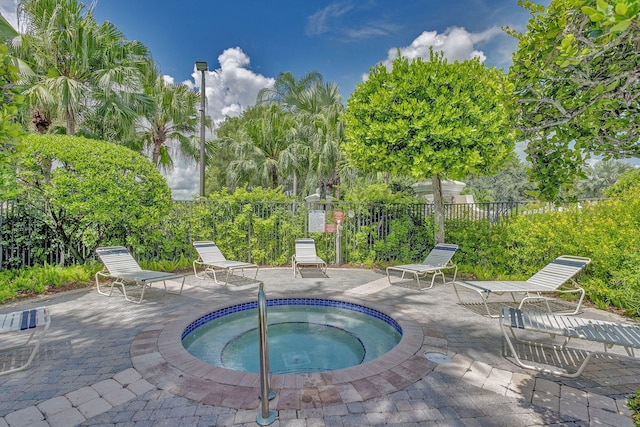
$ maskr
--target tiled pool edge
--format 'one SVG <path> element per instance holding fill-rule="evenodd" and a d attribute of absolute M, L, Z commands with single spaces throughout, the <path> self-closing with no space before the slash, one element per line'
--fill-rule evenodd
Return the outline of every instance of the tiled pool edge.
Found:
<path fill-rule="evenodd" d="M 278 394 L 272 403 L 273 409 L 295 409 L 310 408 L 339 403 L 359 402 L 389 394 L 402 389 L 428 375 L 437 365 L 423 357 L 424 347 L 445 349 L 446 344 L 443 333 L 434 325 L 425 328 L 398 310 L 341 294 L 333 295 L 325 294 L 317 297 L 360 304 L 388 315 L 396 320 L 402 328 L 403 336 L 399 344 L 386 354 L 370 362 L 343 369 L 319 373 L 271 375 L 271 388 Z M 146 328 L 135 337 L 131 345 L 130 353 L 133 366 L 145 380 L 159 388 L 198 402 L 237 409 L 252 409 L 258 406 L 259 374 L 233 371 L 205 363 L 190 355 L 182 346 L 180 338 L 185 327 L 203 315 L 233 305 L 251 302 L 251 297 L 215 304 L 195 303 L 189 313 L 171 318 L 171 313 L 164 319 Z"/>

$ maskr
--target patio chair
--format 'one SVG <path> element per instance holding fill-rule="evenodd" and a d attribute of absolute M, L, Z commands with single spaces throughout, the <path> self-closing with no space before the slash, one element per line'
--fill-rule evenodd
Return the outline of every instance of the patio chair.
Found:
<path fill-rule="evenodd" d="M 436 276 L 441 276 L 444 285 L 446 282 L 444 271 L 454 269 L 454 272 L 452 281 L 455 281 L 457 273 L 457 266 L 451 260 L 458 248 L 458 245 L 441 243 L 436 245 L 429 253 L 422 264 L 409 264 L 387 267 L 386 272 L 390 284 L 392 284 L 390 272 L 395 271 L 403 273 L 400 280 L 404 280 L 405 274 L 410 274 L 414 276 L 420 290 L 433 288 Z M 420 277 L 427 277 L 430 273 L 432 276 L 430 286 L 424 288 L 420 287 Z"/>
<path fill-rule="evenodd" d="M 633 350 L 640 350 L 640 325 L 619 323 L 526 310 L 522 310 L 504 306 L 500 318 L 500 326 L 510 350 L 517 364 L 527 369 L 532 369 L 551 374 L 573 378 L 578 377 L 583 371 L 588 362 L 596 355 L 606 355 L 639 360 Z M 522 360 L 515 348 L 514 342 L 524 343 L 531 346 L 551 349 L 556 357 L 544 357 L 540 365 L 533 365 Z M 580 340 L 594 342 L 603 345 L 602 350 L 591 350 L 587 348 L 573 348 L 566 347 L 570 340 Z M 563 343 L 557 344 L 535 340 L 518 338 L 525 334 L 538 337 L 542 334 L 548 335 L 553 339 L 557 337 L 563 339 Z M 564 365 L 576 365 L 578 360 L 577 353 L 586 353 L 586 357 L 574 372 L 568 372 L 566 368 L 555 365 L 565 360 Z M 609 351 L 615 346 L 621 346 L 626 353 Z M 557 357 L 560 353 L 564 354 L 569 353 L 568 357 Z M 527 351 L 528 354 L 538 354 L 538 351 L 534 352 Z"/>
<path fill-rule="evenodd" d="M 490 310 L 487 301 L 491 294 L 501 295 L 506 293 L 510 294 L 514 303 L 518 303 L 514 295 L 519 294 L 525 295 L 519 302 L 518 308 L 522 308 L 524 303 L 534 300 L 540 300 L 544 302 L 548 311 L 552 311 L 548 303 L 554 293 L 578 293 L 580 296 L 575 309 L 571 314 L 578 314 L 585 295 L 584 289 L 578 286 L 573 278 L 592 261 L 588 258 L 566 255 L 557 258 L 525 281 L 453 281 L 454 289 L 460 304 L 474 304 L 467 302 L 463 302 L 458 291 L 458 287 L 469 289 L 478 293 L 490 317 L 498 317 L 499 314 L 493 315 Z M 568 280 L 574 285 L 572 289 L 561 288 Z"/>
<path fill-rule="evenodd" d="M 40 307 L 35 309 L 13 312 L 5 314 L 0 314 L 0 333 L 3 337 L 0 343 L 0 375 L 4 375 L 20 371 L 26 369 L 32 362 L 46 333 L 49 328 L 51 320 L 48 308 Z M 12 350 L 24 349 L 28 350 L 30 346 L 32 348 L 26 361 L 17 355 L 13 355 L 3 359 L 2 354 Z"/>
<path fill-rule="evenodd" d="M 120 286 L 126 300 L 137 304 L 141 303 L 144 297 L 145 289 L 154 283 L 163 282 L 165 293 L 180 295 L 184 287 L 185 276 L 168 272 L 155 271 L 151 270 L 143 270 L 131 255 L 127 248 L 120 246 L 112 247 L 100 247 L 96 249 L 96 254 L 104 266 L 104 270 L 97 272 L 95 276 L 97 290 L 101 295 L 111 296 L 115 286 Z M 127 294 L 126 285 L 136 285 L 141 287 L 141 293 L 139 299 L 132 299 Z M 112 282 L 108 291 L 101 289 L 99 281 L 99 277 L 115 279 Z M 182 283 L 178 292 L 174 291 L 170 291 L 167 287 L 166 281 L 178 281 Z"/>
<path fill-rule="evenodd" d="M 193 263 L 193 267 L 195 276 L 200 279 L 205 279 L 207 271 L 213 274 L 215 283 L 220 283 L 217 279 L 216 270 L 222 270 L 226 271 L 226 276 L 225 283 L 228 283 L 229 274 L 235 270 L 240 270 L 244 276 L 244 269 L 255 269 L 254 281 L 256 279 L 259 268 L 258 265 L 248 262 L 227 260 L 215 243 L 211 241 L 197 241 L 192 243 L 198 254 L 198 258 Z M 197 272 L 197 265 L 206 267 L 201 277 Z"/>
<path fill-rule="evenodd" d="M 324 260 L 317 256 L 316 251 L 316 247 L 314 239 L 310 238 L 301 238 L 295 240 L 295 253 L 292 257 L 292 266 L 295 278 L 300 271 L 302 266 L 313 266 L 321 270 L 325 275 L 327 265 Z"/>

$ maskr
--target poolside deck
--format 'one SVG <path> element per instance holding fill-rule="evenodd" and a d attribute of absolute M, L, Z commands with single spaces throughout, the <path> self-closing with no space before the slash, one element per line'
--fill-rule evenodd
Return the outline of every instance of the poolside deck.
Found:
<path fill-rule="evenodd" d="M 344 299 L 378 308 L 400 319 L 410 333 L 394 355 L 356 368 L 319 374 L 273 376 L 272 387 L 278 392 L 270 407 L 278 413 L 273 426 L 454 425 L 521 426 L 548 425 L 597 425 L 634 426 L 625 399 L 640 386 L 640 362 L 602 357 L 595 359 L 578 379 L 560 378 L 521 369 L 505 356 L 505 348 L 497 320 L 482 316 L 479 311 L 458 305 L 451 285 L 436 284 L 433 289 L 421 291 L 413 288 L 411 280 L 391 287 L 381 272 L 358 269 L 328 269 L 326 277 L 313 269 L 305 272 L 304 277 L 294 278 L 290 268 L 261 269 L 257 278 L 264 282 L 267 297 L 300 296 Z M 0 377 L 0 426 L 210 426 L 255 425 L 259 406 L 257 376 L 225 372 L 185 357 L 175 334 L 184 322 L 199 313 L 257 298 L 256 282 L 234 275 L 230 286 L 216 285 L 213 280 L 200 280 L 188 275 L 182 296 L 168 295 L 158 285 L 146 291 L 142 305 L 128 303 L 118 294 L 108 298 L 97 294 L 94 288 L 77 290 L 0 307 L 0 313 L 42 306 L 51 308 L 52 325 L 31 367 L 25 371 Z M 620 319 L 612 314 L 586 307 L 581 316 L 613 320 Z"/>

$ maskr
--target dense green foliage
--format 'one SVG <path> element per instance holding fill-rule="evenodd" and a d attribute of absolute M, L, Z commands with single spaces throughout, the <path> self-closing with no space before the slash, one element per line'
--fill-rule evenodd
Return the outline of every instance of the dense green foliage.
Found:
<path fill-rule="evenodd" d="M 390 72 L 382 65 L 372 68 L 368 80 L 359 84 L 349 99 L 345 119 L 348 140 L 344 147 L 350 162 L 365 171 L 389 171 L 395 174 L 407 174 L 416 179 L 424 179 L 439 174 L 443 178 L 462 179 L 472 172 L 485 173 L 494 172 L 513 150 L 513 139 L 509 129 L 509 116 L 505 99 L 505 83 L 499 71 L 487 68 L 477 60 L 450 63 L 440 54 L 433 53 L 429 61 L 415 60 L 410 62 L 405 58 L 396 59 Z"/>
<path fill-rule="evenodd" d="M 23 97 L 17 94 L 15 90 L 14 84 L 18 77 L 17 69 L 12 63 L 9 55 L 7 46 L 0 44 L 0 199 L 14 196 L 13 191 L 15 188 L 15 179 L 14 172 L 8 157 L 10 153 L 14 149 L 23 133 L 21 126 L 16 121 L 19 107 L 22 103 Z"/>
<path fill-rule="evenodd" d="M 126 148 L 105 142 L 70 136 L 42 135 L 31 135 L 26 137 L 16 160 L 18 179 L 24 193 L 30 196 L 25 200 L 34 202 L 34 207 L 41 209 L 44 221 L 78 262 L 83 262 L 87 255 L 77 250 L 76 242 L 81 242 L 90 250 L 99 245 L 106 235 L 114 234 L 114 229 L 125 235 L 143 233 L 151 226 L 158 224 L 170 210 L 171 204 L 170 191 L 164 179 L 147 158 Z"/>
<path fill-rule="evenodd" d="M 460 245 L 455 261 L 460 268 L 460 275 L 482 279 L 525 279 L 559 255 L 565 254 L 591 257 L 592 263 L 579 279 L 589 299 L 603 309 L 611 305 L 626 311 L 631 316 L 640 317 L 640 216 L 640 198 L 637 186 L 623 197 L 550 210 L 542 205 L 532 204 L 511 218 L 495 222 L 463 216 L 447 219 L 448 241 Z M 129 245 L 142 264 L 168 270 L 188 268 L 195 255 L 190 242 L 197 240 L 215 240 L 229 258 L 273 265 L 289 265 L 294 239 L 303 235 L 306 211 L 300 203 L 292 210 L 292 203 L 278 190 L 255 189 L 252 193 L 240 190 L 233 194 L 223 192 L 216 194 L 217 202 L 176 202 L 170 214 L 156 226 L 115 238 L 108 243 Z M 421 261 L 433 246 L 433 217 L 420 214 L 414 209 L 415 203 L 405 203 L 406 197 L 381 188 L 371 187 L 367 194 L 376 197 L 376 203 L 353 204 L 354 217 L 346 220 L 344 226 L 343 250 L 349 255 L 349 264 L 367 267 Z M 333 233 L 313 233 L 320 255 L 330 261 L 334 259 Z"/>
<path fill-rule="evenodd" d="M 601 155 L 606 159 L 640 156 L 639 136 L 640 56 L 637 51 L 640 41 L 640 3 L 636 0 L 552 0 L 547 8 L 528 1 L 520 3 L 532 13 L 525 35 L 513 33 L 520 41 L 509 73 L 518 97 L 519 113 L 517 123 L 522 141 L 528 141 L 527 156 L 532 165 L 530 172 L 533 180 L 538 186 L 538 196 L 545 201 L 571 197 L 565 190 L 574 183 L 585 161 L 593 154 Z"/>
<path fill-rule="evenodd" d="M 122 137 L 128 135 L 134 118 L 141 101 L 140 96 L 141 68 L 145 65 L 149 56 L 148 48 L 138 41 L 129 41 L 111 22 L 97 23 L 93 15 L 94 4 L 88 7 L 77 0 L 21 0 L 18 8 L 20 21 L 26 24 L 24 30 L 12 43 L 13 52 L 19 64 L 21 78 L 19 84 L 28 101 L 29 109 L 24 121 L 32 122 L 39 133 L 46 133 L 52 125 L 60 125 L 68 135 L 73 135 L 82 130 L 103 139 L 116 133 Z M 86 129 L 84 123 L 102 123 L 101 129 Z"/>
<path fill-rule="evenodd" d="M 95 264 L 88 264 L 86 265 L 77 265 L 69 267 L 65 267 L 48 265 L 17 269 L 0 271 L 0 303 L 6 302 L 22 296 L 32 296 L 35 294 L 40 294 L 62 288 L 67 288 L 77 286 L 85 286 L 90 283 L 93 274 L 102 267 Z"/>
<path fill-rule="evenodd" d="M 18 6 L 19 20 L 24 23 L 21 34 L 16 32 L 8 45 L 19 76 L 15 84 L 27 101 L 20 110 L 21 125 L 38 133 L 62 133 L 113 142 L 140 151 L 149 146 L 153 163 L 166 168 L 173 166 L 168 145 L 173 141 L 177 142 L 180 153 L 189 158 L 199 158 L 199 146 L 196 132 L 199 122 L 196 106 L 200 96 L 185 84 L 174 84 L 165 80 L 145 45 L 137 41 L 127 40 L 122 32 L 109 21 L 98 24 L 93 15 L 94 3 L 88 6 L 77 0 L 20 0 Z M 4 33 L 6 25 L 0 20 L 0 33 Z"/>
<path fill-rule="evenodd" d="M 365 172 L 387 171 L 397 175 L 407 175 L 418 180 L 433 178 L 435 213 L 435 240 L 441 242 L 444 238 L 443 206 L 440 179 L 461 179 L 472 173 L 487 174 L 495 171 L 511 154 L 514 144 L 508 109 L 508 84 L 500 71 L 485 66 L 477 59 L 460 62 L 448 63 L 444 56 L 432 51 L 429 61 L 412 60 L 400 57 L 394 60 L 391 71 L 382 64 L 372 68 L 367 80 L 358 85 L 350 97 L 344 119 L 347 141 L 344 146 L 345 154 L 352 165 Z"/>
<path fill-rule="evenodd" d="M 638 390 L 630 397 L 627 404 L 629 408 L 633 411 L 632 420 L 634 421 L 634 425 L 640 426 L 640 390 Z"/>
<path fill-rule="evenodd" d="M 622 174 L 613 185 L 609 187 L 603 192 L 606 197 L 627 197 L 625 196 L 633 197 L 634 193 L 638 197 L 640 197 L 640 175 L 640 168 L 633 168 Z"/>
<path fill-rule="evenodd" d="M 264 186 L 274 188 L 281 187 L 294 196 L 305 196 L 320 188 L 329 196 L 338 197 L 337 187 L 345 170 L 339 170 L 342 157 L 340 146 L 344 139 L 343 124 L 341 116 L 344 106 L 336 84 L 323 83 L 321 74 L 310 72 L 297 81 L 291 72 L 279 74 L 273 86 L 260 91 L 257 104 L 246 110 L 238 117 L 228 117 L 216 130 L 216 155 L 209 163 L 209 188 L 216 192 L 225 185 L 230 188 Z"/>

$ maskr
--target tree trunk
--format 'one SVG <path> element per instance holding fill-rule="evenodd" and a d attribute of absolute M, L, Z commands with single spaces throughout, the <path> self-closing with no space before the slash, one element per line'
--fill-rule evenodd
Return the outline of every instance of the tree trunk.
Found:
<path fill-rule="evenodd" d="M 279 183 L 279 177 L 277 168 L 272 166 L 271 168 L 270 166 L 271 171 L 272 187 L 272 189 L 276 189 L 278 187 Z"/>
<path fill-rule="evenodd" d="M 444 206 L 444 203 L 442 193 L 442 187 L 440 178 L 438 174 L 435 174 L 432 178 L 432 184 L 434 201 L 434 240 L 436 244 L 445 242 Z"/>
<path fill-rule="evenodd" d="M 295 171 L 293 175 L 292 194 L 293 192 L 292 196 L 295 198 L 297 195 L 297 174 Z"/>
<path fill-rule="evenodd" d="M 75 135 L 75 119 L 71 111 L 67 110 L 66 119 L 66 134 L 71 136 Z"/>

